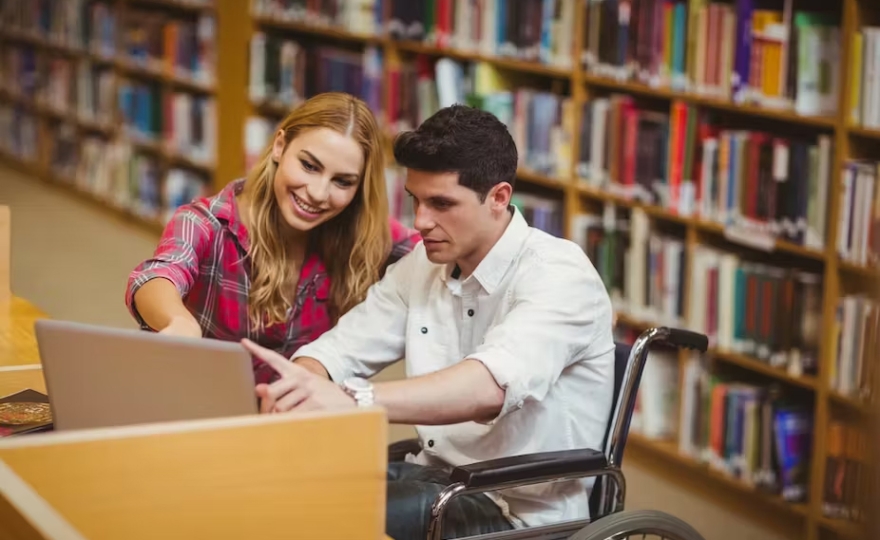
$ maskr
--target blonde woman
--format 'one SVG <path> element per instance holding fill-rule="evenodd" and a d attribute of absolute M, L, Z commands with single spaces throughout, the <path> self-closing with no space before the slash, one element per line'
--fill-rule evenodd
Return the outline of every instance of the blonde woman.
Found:
<path fill-rule="evenodd" d="M 367 289 L 379 279 L 387 264 L 409 252 L 421 238 L 389 217 L 385 186 L 382 141 L 374 116 L 363 102 L 345 93 L 326 93 L 315 96 L 291 112 L 281 124 L 273 140 L 247 178 L 230 183 L 213 197 L 199 199 L 178 209 L 167 226 L 153 257 L 141 263 L 130 275 L 125 299 L 130 311 L 142 328 L 168 334 L 236 341 L 246 337 L 287 357 L 328 330 L 344 313 L 365 298 Z M 254 368 L 258 383 L 274 380 L 275 372 L 256 358 Z"/>

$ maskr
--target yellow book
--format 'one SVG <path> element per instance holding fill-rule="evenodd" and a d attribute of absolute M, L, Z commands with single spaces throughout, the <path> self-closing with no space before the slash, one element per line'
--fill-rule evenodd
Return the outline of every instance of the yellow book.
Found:
<path fill-rule="evenodd" d="M 861 125 L 861 99 L 864 39 L 861 31 L 856 31 L 853 35 L 853 48 L 851 72 L 850 89 L 851 94 L 850 99 L 850 120 L 853 125 Z"/>
<path fill-rule="evenodd" d="M 475 69 L 474 82 L 474 92 L 478 95 L 485 95 L 508 89 L 509 87 L 500 71 L 493 65 L 486 62 L 478 62 Z"/>

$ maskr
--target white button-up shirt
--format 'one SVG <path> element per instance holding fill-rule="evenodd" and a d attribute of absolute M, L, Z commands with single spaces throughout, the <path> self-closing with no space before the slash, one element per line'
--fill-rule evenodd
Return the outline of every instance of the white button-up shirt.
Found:
<path fill-rule="evenodd" d="M 503 408 L 497 418 L 487 423 L 471 422 L 442 426 L 416 426 L 424 450 L 413 461 L 426 465 L 456 466 L 497 458 L 540 452 L 588 448 L 601 449 L 612 402 L 614 358 L 611 301 L 595 268 L 578 245 L 530 227 L 517 209 L 504 234 L 470 276 L 463 280 L 452 278 L 452 265 L 437 265 L 428 260 L 422 243 L 388 269 L 384 278 L 372 286 L 365 301 L 340 318 L 338 324 L 315 341 L 300 348 L 294 356 L 309 356 L 321 362 L 335 382 L 354 376 L 369 377 L 403 357 L 408 378 L 447 368 L 467 358 L 482 361 L 506 393 Z M 592 478 L 506 489 L 491 495 L 516 526 L 534 526 L 589 516 L 588 493 Z"/>

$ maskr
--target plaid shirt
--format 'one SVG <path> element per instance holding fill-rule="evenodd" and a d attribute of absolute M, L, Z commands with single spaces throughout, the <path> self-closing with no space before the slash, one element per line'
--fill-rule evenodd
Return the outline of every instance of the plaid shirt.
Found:
<path fill-rule="evenodd" d="M 236 211 L 235 196 L 243 186 L 243 181 L 239 180 L 230 184 L 213 197 L 198 199 L 178 209 L 166 227 L 153 257 L 141 263 L 130 275 L 126 293 L 126 305 L 143 330 L 152 330 L 138 313 L 133 299 L 137 290 L 152 278 L 165 278 L 172 282 L 180 293 L 185 305 L 199 323 L 205 337 L 236 342 L 245 337 L 290 358 L 299 347 L 314 340 L 331 327 L 327 304 L 331 282 L 318 255 L 308 254 L 301 269 L 294 302 L 286 323 L 270 325 L 258 332 L 250 322 L 247 311 L 250 282 L 250 262 L 246 252 L 249 246 L 248 235 Z M 391 219 L 390 225 L 393 243 L 389 264 L 411 251 L 420 240 L 419 234 Z M 254 357 L 254 369 L 257 382 L 271 382 L 277 374 L 269 366 Z"/>

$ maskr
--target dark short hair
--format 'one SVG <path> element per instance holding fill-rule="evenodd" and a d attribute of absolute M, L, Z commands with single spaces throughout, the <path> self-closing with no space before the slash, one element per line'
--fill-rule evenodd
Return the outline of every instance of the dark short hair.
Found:
<path fill-rule="evenodd" d="M 492 187 L 502 182 L 515 186 L 518 157 L 516 145 L 505 124 L 492 113 L 464 105 L 457 104 L 441 109 L 427 119 L 415 130 L 402 133 L 396 137 L 393 151 L 395 160 L 403 167 L 428 172 L 457 172 L 459 184 L 476 192 L 482 202 Z"/>

